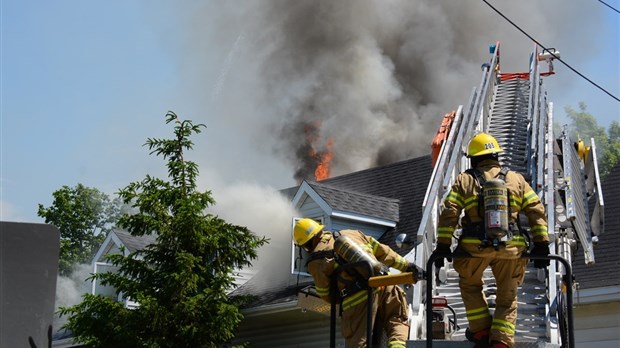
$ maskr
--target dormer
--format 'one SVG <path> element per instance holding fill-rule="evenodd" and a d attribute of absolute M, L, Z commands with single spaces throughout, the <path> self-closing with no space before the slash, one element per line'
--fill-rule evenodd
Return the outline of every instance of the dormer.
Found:
<path fill-rule="evenodd" d="M 292 200 L 293 206 L 303 215 L 294 219 L 293 223 L 299 218 L 305 217 L 315 219 L 324 225 L 326 230 L 335 231 L 346 229 L 355 229 L 360 230 L 366 234 L 378 239 L 386 232 L 396 226 L 399 220 L 399 200 L 395 199 L 360 193 L 315 182 L 303 181 L 297 190 Z M 308 276 L 305 263 L 309 256 L 303 249 L 300 256 L 299 249 L 291 242 L 292 247 L 291 260 L 291 273 Z"/>

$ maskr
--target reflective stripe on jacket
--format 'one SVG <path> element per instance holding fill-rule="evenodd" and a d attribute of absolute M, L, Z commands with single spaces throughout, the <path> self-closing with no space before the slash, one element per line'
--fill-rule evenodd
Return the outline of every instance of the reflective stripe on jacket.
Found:
<path fill-rule="evenodd" d="M 439 217 L 437 234 L 439 243 L 450 244 L 454 232 L 459 222 L 459 218 L 463 209 L 472 224 L 482 222 L 482 218 L 479 214 L 478 203 L 478 197 L 480 189 L 475 178 L 468 173 L 463 172 L 458 175 L 450 191 L 444 200 L 441 213 Z M 527 216 L 533 241 L 536 242 L 549 241 L 547 226 L 547 220 L 544 206 L 537 195 L 520 173 L 511 170 L 506 176 L 506 185 L 509 191 L 510 203 L 510 221 L 517 221 L 519 212 L 523 212 Z M 487 180 L 496 177 L 501 169 L 498 162 L 493 160 L 485 160 L 477 167 L 484 175 Z"/>

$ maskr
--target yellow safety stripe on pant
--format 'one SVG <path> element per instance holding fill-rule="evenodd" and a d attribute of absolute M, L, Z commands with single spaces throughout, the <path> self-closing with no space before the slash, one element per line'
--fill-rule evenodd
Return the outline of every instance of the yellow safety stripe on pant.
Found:
<path fill-rule="evenodd" d="M 402 341 L 394 340 L 396 341 L 390 341 L 388 344 L 388 348 L 405 348 L 406 346 L 406 342 Z"/>
<path fill-rule="evenodd" d="M 522 203 L 522 208 L 527 206 L 539 199 L 538 195 L 533 191 L 530 190 L 524 194 L 524 200 Z"/>
<path fill-rule="evenodd" d="M 451 202 L 455 204 L 460 208 L 463 208 L 464 204 L 465 205 L 462 197 L 457 193 L 453 191 L 450 191 L 450 192 L 446 198 L 446 200 Z"/>
<path fill-rule="evenodd" d="M 317 296 L 318 295 L 322 297 L 330 295 L 329 294 L 330 287 L 329 286 L 324 288 L 320 287 L 316 287 Z"/>
<path fill-rule="evenodd" d="M 342 307 L 344 311 L 345 311 L 357 305 L 366 301 L 367 299 L 368 294 L 367 290 L 361 290 L 345 298 L 342 303 Z M 377 288 L 373 290 L 375 294 L 383 288 Z"/>
<path fill-rule="evenodd" d="M 491 330 L 497 330 L 505 332 L 509 334 L 514 335 L 515 333 L 515 325 L 507 321 L 499 319 L 493 319 Z"/>
<path fill-rule="evenodd" d="M 488 307 L 481 307 L 476 309 L 468 310 L 466 311 L 466 315 L 468 320 L 471 321 L 488 317 L 490 317 L 490 315 Z"/>
<path fill-rule="evenodd" d="M 453 227 L 438 227 L 437 232 L 438 238 L 452 238 L 455 228 Z"/>
<path fill-rule="evenodd" d="M 548 231 L 547 226 L 541 225 L 535 225 L 531 228 L 532 236 L 532 237 L 541 236 L 545 237 L 548 236 Z"/>

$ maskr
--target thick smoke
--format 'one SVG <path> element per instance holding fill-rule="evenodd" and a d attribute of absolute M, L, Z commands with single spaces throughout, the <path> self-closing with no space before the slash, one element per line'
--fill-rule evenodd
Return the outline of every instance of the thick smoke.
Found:
<path fill-rule="evenodd" d="M 259 186 L 247 183 L 241 183 L 213 189 L 213 195 L 217 202 L 212 208 L 212 212 L 230 223 L 246 227 L 261 237 L 269 238 L 269 243 L 259 249 L 257 259 L 252 262 L 253 266 L 251 270 L 259 275 L 253 279 L 254 286 L 261 289 L 273 288 L 284 285 L 290 273 L 290 265 L 283 256 L 291 253 L 291 246 L 292 217 L 299 215 L 292 206 L 290 200 L 282 196 L 279 192 L 272 188 Z"/>
<path fill-rule="evenodd" d="M 63 276 L 58 276 L 56 290 L 56 296 L 55 303 L 56 311 L 62 307 L 69 307 L 79 304 L 82 300 L 83 295 L 91 291 L 92 281 L 86 281 L 92 272 L 92 265 L 86 264 L 79 264 L 69 277 Z M 68 318 L 67 316 L 59 316 L 57 312 L 54 317 L 53 326 L 55 331 L 57 331 L 67 322 Z"/>
<path fill-rule="evenodd" d="M 480 66 L 490 58 L 487 46 L 502 41 L 502 69 L 506 71 L 527 71 L 529 56 L 535 45 L 481 1 L 398 0 L 382 1 L 360 0 L 333 0 L 303 1 L 272 0 L 256 2 L 233 2 L 222 6 L 221 25 L 215 36 L 238 53 L 236 60 L 237 74 L 244 74 L 243 85 L 232 82 L 226 87 L 234 94 L 256 107 L 244 122 L 264 145 L 267 133 L 272 139 L 275 153 L 290 162 L 296 175 L 313 173 L 313 162 L 304 157 L 308 144 L 304 142 L 304 127 L 309 124 L 320 124 L 319 138 L 314 145 L 319 152 L 328 139 L 334 139 L 332 173 L 336 175 L 430 153 L 430 144 L 444 114 L 466 103 L 472 90 L 480 81 Z M 589 36 L 590 25 L 600 13 L 601 8 L 557 0 L 541 1 L 492 1 L 494 5 L 542 42 L 558 48 Z M 585 41 L 579 43 L 586 52 L 593 44 Z M 568 18 L 580 18 L 580 25 L 570 24 Z M 242 48 L 236 43 L 241 32 L 244 38 Z"/>

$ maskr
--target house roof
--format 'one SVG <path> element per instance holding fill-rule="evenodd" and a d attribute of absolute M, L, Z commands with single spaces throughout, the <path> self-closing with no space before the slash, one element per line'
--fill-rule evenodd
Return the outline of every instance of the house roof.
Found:
<path fill-rule="evenodd" d="M 603 287 L 620 285 L 620 278 L 617 273 L 620 268 L 620 257 L 618 253 L 620 249 L 620 214 L 615 213 L 620 211 L 620 163 L 618 163 L 602 184 L 602 189 L 605 207 L 605 230 L 599 237 L 599 242 L 594 249 L 595 263 L 589 266 L 585 264 L 583 252 L 579 249 L 573 262 L 573 273 L 580 289 Z"/>
<path fill-rule="evenodd" d="M 155 235 L 133 236 L 129 232 L 121 230 L 115 230 L 114 232 L 121 241 L 125 247 L 129 252 L 133 252 L 144 249 L 148 245 L 153 243 L 157 240 Z"/>
<path fill-rule="evenodd" d="M 374 195 L 358 193 L 323 184 L 321 183 L 313 182 L 309 184 L 333 209 L 343 211 L 351 212 L 374 217 L 382 218 L 397 222 L 399 219 L 399 200 Z"/>

